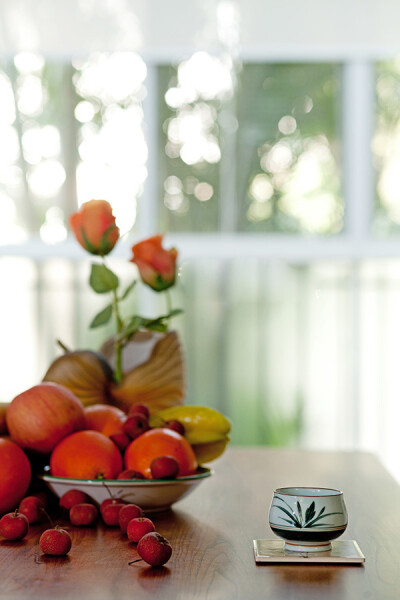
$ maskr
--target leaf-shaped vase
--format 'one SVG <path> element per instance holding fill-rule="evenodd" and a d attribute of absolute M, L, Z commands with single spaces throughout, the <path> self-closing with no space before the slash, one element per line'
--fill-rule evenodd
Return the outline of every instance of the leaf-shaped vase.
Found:
<path fill-rule="evenodd" d="M 178 335 L 174 330 L 164 333 L 145 331 L 138 331 L 122 351 L 122 368 L 124 377 L 121 383 L 111 385 L 110 392 L 113 404 L 128 413 L 132 405 L 139 403 L 147 405 L 152 415 L 166 408 L 184 403 L 186 384 L 184 354 Z M 114 344 L 112 337 L 103 344 L 101 351 L 113 367 L 115 366 Z"/>

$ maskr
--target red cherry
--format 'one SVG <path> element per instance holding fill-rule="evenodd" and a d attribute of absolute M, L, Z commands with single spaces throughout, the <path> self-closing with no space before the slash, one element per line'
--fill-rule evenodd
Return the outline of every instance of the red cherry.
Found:
<path fill-rule="evenodd" d="M 153 479 L 175 478 L 178 474 L 179 470 L 179 463 L 174 457 L 166 455 L 154 458 L 151 462 L 150 466 L 151 474 Z"/>
<path fill-rule="evenodd" d="M 133 542 L 139 542 L 142 537 L 147 534 L 155 531 L 155 527 L 153 522 L 149 519 L 144 517 L 140 517 L 131 519 L 128 524 L 126 533 L 129 540 Z"/>
<path fill-rule="evenodd" d="M 65 555 L 70 551 L 72 544 L 71 538 L 68 532 L 57 526 L 54 528 L 45 530 L 40 537 L 39 544 L 40 548 L 43 553 L 55 556 L 61 556 Z"/>
<path fill-rule="evenodd" d="M 152 566 L 160 566 L 166 563 L 172 555 L 172 548 L 167 540 L 157 532 L 151 532 L 144 535 L 140 540 L 137 547 L 137 551 L 140 557 L 146 562 Z"/>
<path fill-rule="evenodd" d="M 34 496 L 28 496 L 23 498 L 20 504 L 19 509 L 19 513 L 23 514 L 27 517 L 29 525 L 40 522 L 44 513 L 45 508 L 43 503 L 38 497 Z"/>
<path fill-rule="evenodd" d="M 125 470 L 118 474 L 117 479 L 120 480 L 144 479 L 145 479 L 142 473 L 129 469 Z"/>
<path fill-rule="evenodd" d="M 129 416 L 125 422 L 123 427 L 125 432 L 132 440 L 135 439 L 150 428 L 147 417 L 140 413 L 134 413 Z"/>
<path fill-rule="evenodd" d="M 88 495 L 80 490 L 72 489 L 63 494 L 60 498 L 59 505 L 63 508 L 69 511 L 75 504 L 87 503 L 91 501 Z"/>
<path fill-rule="evenodd" d="M 0 520 L 0 534 L 8 540 L 19 540 L 23 538 L 28 531 L 29 527 L 28 519 L 24 514 L 18 513 L 18 508 L 12 513 L 8 513 L 3 516 Z"/>
<path fill-rule="evenodd" d="M 116 503 L 120 504 L 124 504 L 124 503 L 121 499 L 113 497 L 111 497 L 102 501 L 102 502 L 100 505 L 100 512 L 102 513 L 105 508 L 110 504 L 114 504 Z"/>
<path fill-rule="evenodd" d="M 180 434 L 183 435 L 185 434 L 185 429 L 184 425 L 180 422 L 176 420 L 171 420 L 165 423 L 164 423 L 163 427 L 175 431 Z"/>
<path fill-rule="evenodd" d="M 122 454 L 131 442 L 131 438 L 124 432 L 118 432 L 109 436 L 112 441 L 116 444 L 116 445 Z"/>
<path fill-rule="evenodd" d="M 102 518 L 104 522 L 107 526 L 115 527 L 119 527 L 119 513 L 121 509 L 126 504 L 115 501 L 110 503 L 104 507 L 101 511 Z"/>
<path fill-rule="evenodd" d="M 119 516 L 119 522 L 120 528 L 123 533 L 126 533 L 128 524 L 132 519 L 144 516 L 143 515 L 143 510 L 138 506 L 134 504 L 126 504 L 120 509 Z"/>
<path fill-rule="evenodd" d="M 70 521 L 72 525 L 79 526 L 88 526 L 94 523 L 98 515 L 98 511 L 96 507 L 92 504 L 86 503 L 76 504 L 70 509 L 69 516 Z"/>
<path fill-rule="evenodd" d="M 150 416 L 149 408 L 145 405 L 140 403 L 136 404 L 135 404 L 130 407 L 128 415 L 130 415 L 136 413 L 140 413 L 144 415 L 148 420 Z"/>

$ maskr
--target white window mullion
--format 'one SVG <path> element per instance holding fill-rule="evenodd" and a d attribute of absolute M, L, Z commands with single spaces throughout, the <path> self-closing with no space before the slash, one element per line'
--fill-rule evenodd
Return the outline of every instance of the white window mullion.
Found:
<path fill-rule="evenodd" d="M 158 113 L 158 77 L 156 64 L 148 62 L 147 67 L 147 75 L 145 83 L 147 94 L 142 104 L 144 117 L 143 124 L 147 146 L 147 178 L 145 182 L 142 196 L 138 199 L 137 214 L 137 223 L 136 234 L 134 242 L 144 239 L 158 232 L 158 197 L 159 193 L 158 186 L 159 179 L 158 166 L 158 126 L 159 122 Z M 137 286 L 138 312 L 144 316 L 151 316 L 157 312 L 157 300 L 153 291 L 144 286 Z"/>
<path fill-rule="evenodd" d="M 342 105 L 343 181 L 343 189 L 345 208 L 345 232 L 353 239 L 355 244 L 365 242 L 370 236 L 371 222 L 374 200 L 374 177 L 371 150 L 371 141 L 373 133 L 374 123 L 375 96 L 374 89 L 374 70 L 372 62 L 364 61 L 353 61 L 345 63 L 343 67 L 342 82 L 343 90 Z"/>
<path fill-rule="evenodd" d="M 345 236 L 349 238 L 357 256 L 357 250 L 367 247 L 370 242 L 375 190 L 371 143 L 374 129 L 375 107 L 374 74 L 373 62 L 358 60 L 344 63 L 342 77 L 343 95 L 342 100 L 343 186 L 345 213 Z M 340 402 L 345 424 L 341 442 L 346 446 L 359 447 L 361 436 L 360 426 L 363 403 L 361 395 L 361 366 L 360 362 L 362 337 L 361 332 L 361 312 L 360 308 L 362 299 L 359 262 L 355 259 L 350 276 L 348 297 L 349 331 L 349 341 L 352 351 L 347 358 L 350 362 L 348 372 L 349 379 L 346 386 L 347 397 Z"/>
<path fill-rule="evenodd" d="M 149 63 L 147 65 L 147 74 L 145 85 L 147 93 L 142 105 L 144 117 L 144 129 L 148 152 L 147 163 L 147 178 L 144 185 L 143 193 L 138 201 L 137 212 L 137 234 L 141 239 L 154 233 L 158 224 L 158 183 L 159 179 L 158 174 L 158 110 L 158 92 L 157 69 L 156 65 Z"/>

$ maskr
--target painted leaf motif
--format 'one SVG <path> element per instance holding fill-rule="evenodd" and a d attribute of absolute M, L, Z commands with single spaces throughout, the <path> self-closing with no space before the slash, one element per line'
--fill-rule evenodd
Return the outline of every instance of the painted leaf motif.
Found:
<path fill-rule="evenodd" d="M 290 513 L 290 515 L 293 521 L 297 521 L 298 523 L 297 527 L 301 527 L 301 521 L 299 521 L 295 513 L 290 505 L 282 498 L 278 496 L 276 499 L 279 500 L 285 504 Z"/>
<path fill-rule="evenodd" d="M 297 511 L 299 520 L 301 523 L 303 519 L 302 515 L 302 511 L 301 506 L 298 500 L 297 502 Z"/>
<path fill-rule="evenodd" d="M 313 519 L 315 515 L 315 502 L 313 501 L 309 507 L 307 509 L 305 515 L 305 525 Z"/>
<path fill-rule="evenodd" d="M 283 507 L 277 506 L 277 508 L 286 514 L 290 519 L 290 523 L 295 525 L 295 527 L 301 528 L 301 525 L 295 515 L 291 514 L 288 510 Z M 282 517 L 281 518 L 283 520 L 287 520 Z"/>
<path fill-rule="evenodd" d="M 318 521 L 329 516 L 337 514 L 344 514 L 341 512 L 327 513 L 322 515 L 320 510 L 320 512 L 319 515 L 314 519 L 305 525 L 305 527 L 322 526 L 333 526 L 332 524 L 322 523 L 319 525 L 313 525 Z"/>
<path fill-rule="evenodd" d="M 293 525 L 293 521 L 288 519 L 286 519 L 282 517 L 280 517 L 282 521 L 283 521 L 291 525 Z"/>

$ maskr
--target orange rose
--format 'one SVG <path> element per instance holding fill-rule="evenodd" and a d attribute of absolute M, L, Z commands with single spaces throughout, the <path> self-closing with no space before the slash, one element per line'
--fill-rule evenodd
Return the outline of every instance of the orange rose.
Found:
<path fill-rule="evenodd" d="M 142 281 L 156 291 L 162 291 L 172 286 L 175 282 L 177 251 L 175 248 L 166 251 L 162 246 L 163 235 L 157 235 L 136 244 L 132 247 L 133 257 L 131 261 L 137 265 Z"/>
<path fill-rule="evenodd" d="M 82 205 L 79 211 L 71 215 L 70 220 L 70 226 L 74 233 L 79 244 L 90 253 L 103 256 L 109 253 L 114 247 L 119 238 L 119 230 L 115 223 L 115 218 L 112 213 L 112 209 L 109 203 L 104 200 L 90 200 Z"/>

